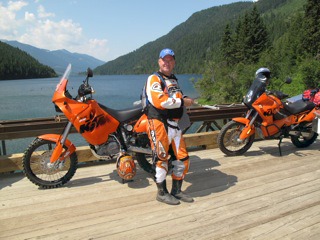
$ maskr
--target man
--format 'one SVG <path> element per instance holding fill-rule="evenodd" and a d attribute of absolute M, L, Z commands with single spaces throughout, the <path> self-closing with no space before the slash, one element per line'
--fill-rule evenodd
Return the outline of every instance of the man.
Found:
<path fill-rule="evenodd" d="M 181 191 L 182 182 L 189 168 L 189 157 L 185 147 L 185 143 L 178 125 L 178 120 L 183 116 L 183 106 L 187 107 L 193 105 L 193 99 L 183 96 L 182 92 L 178 85 L 177 78 L 172 74 L 175 64 L 175 57 L 174 52 L 170 49 L 166 48 L 161 51 L 158 59 L 159 71 L 154 74 L 149 76 L 146 85 L 146 92 L 149 103 L 147 107 L 148 127 L 148 134 L 153 152 L 153 158 L 156 169 L 155 180 L 157 185 L 158 191 L 156 199 L 167 204 L 176 205 L 180 203 L 179 200 L 187 202 L 193 202 L 192 198 Z M 175 159 L 172 163 L 173 168 L 172 177 L 173 181 L 171 194 L 169 194 L 166 185 L 166 176 L 168 172 L 168 161 L 169 157 L 168 152 L 171 143 L 175 155 Z"/>

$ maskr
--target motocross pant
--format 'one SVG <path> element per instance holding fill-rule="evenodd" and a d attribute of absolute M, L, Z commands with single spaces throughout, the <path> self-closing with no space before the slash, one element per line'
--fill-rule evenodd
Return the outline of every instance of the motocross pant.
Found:
<path fill-rule="evenodd" d="M 155 179 L 156 183 L 160 183 L 164 181 L 168 172 L 168 163 L 169 155 L 168 153 L 170 144 L 172 144 L 173 151 L 176 159 L 172 163 L 172 180 L 183 180 L 189 168 L 189 158 L 184 140 L 182 136 L 182 132 L 179 128 L 177 122 L 167 120 L 167 123 L 163 123 L 162 121 L 155 119 L 148 119 L 148 135 L 151 143 L 151 147 L 153 154 L 153 161 L 155 165 L 156 174 Z"/>

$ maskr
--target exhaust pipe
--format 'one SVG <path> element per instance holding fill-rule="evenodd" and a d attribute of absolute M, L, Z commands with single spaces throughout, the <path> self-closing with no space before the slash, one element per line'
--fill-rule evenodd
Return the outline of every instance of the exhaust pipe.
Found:
<path fill-rule="evenodd" d="M 311 136 L 310 135 L 312 134 L 312 132 L 308 132 L 294 131 L 290 131 L 289 134 L 293 136 L 302 136 L 307 138 Z"/>
<path fill-rule="evenodd" d="M 129 146 L 128 149 L 128 151 L 137 152 L 137 153 L 150 154 L 150 155 L 152 154 L 152 150 L 150 148 L 146 148 L 131 146 Z"/>

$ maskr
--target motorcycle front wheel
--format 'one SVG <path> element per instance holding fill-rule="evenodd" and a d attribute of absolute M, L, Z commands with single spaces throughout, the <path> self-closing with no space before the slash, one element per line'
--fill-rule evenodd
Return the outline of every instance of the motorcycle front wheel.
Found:
<path fill-rule="evenodd" d="M 30 181 L 41 188 L 49 189 L 50 188 L 56 188 L 61 186 L 68 182 L 72 178 L 76 171 L 77 167 L 77 156 L 75 152 L 73 153 L 62 162 L 58 162 L 52 166 L 50 164 L 50 158 L 57 143 L 51 141 L 37 138 L 30 145 L 25 152 L 23 158 L 23 167 L 25 174 Z M 65 150 L 68 147 L 63 146 Z"/>
<path fill-rule="evenodd" d="M 250 136 L 246 139 L 242 141 L 239 141 L 239 137 L 245 125 L 241 123 L 233 121 L 231 121 L 224 125 L 220 132 L 218 136 L 217 142 L 219 147 L 222 152 L 229 156 L 238 156 L 244 154 L 252 145 L 255 137 L 254 134 Z"/>

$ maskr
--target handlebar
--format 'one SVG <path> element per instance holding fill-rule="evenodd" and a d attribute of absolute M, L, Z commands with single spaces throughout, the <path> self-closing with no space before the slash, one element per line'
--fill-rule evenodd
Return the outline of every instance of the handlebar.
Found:
<path fill-rule="evenodd" d="M 268 91 L 270 92 L 266 94 L 271 95 L 273 95 L 281 100 L 286 98 L 290 96 L 287 94 L 281 93 L 283 92 L 278 91 L 270 90 L 272 91 Z"/>
<path fill-rule="evenodd" d="M 81 97 L 85 96 L 86 95 L 94 93 L 94 92 L 91 86 L 87 84 L 81 84 L 79 87 L 78 92 L 78 96 Z"/>

